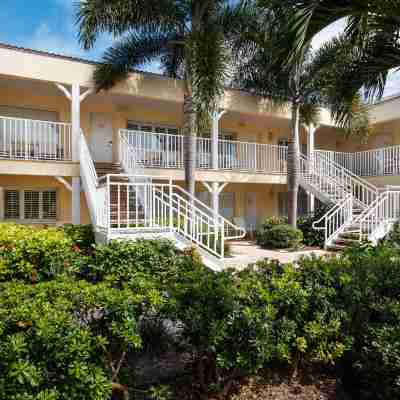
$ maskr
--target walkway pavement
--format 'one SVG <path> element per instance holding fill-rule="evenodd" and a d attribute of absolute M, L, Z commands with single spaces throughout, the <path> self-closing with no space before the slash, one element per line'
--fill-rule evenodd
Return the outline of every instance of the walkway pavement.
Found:
<path fill-rule="evenodd" d="M 231 247 L 232 257 L 226 259 L 224 264 L 228 267 L 242 268 L 247 266 L 249 264 L 254 263 L 265 258 L 278 260 L 282 263 L 288 263 L 296 261 L 301 257 L 306 256 L 310 256 L 313 254 L 320 256 L 330 254 L 327 251 L 319 249 L 307 249 L 299 251 L 271 250 L 263 249 L 251 241 L 240 240 L 242 241 L 234 241 L 230 242 Z"/>

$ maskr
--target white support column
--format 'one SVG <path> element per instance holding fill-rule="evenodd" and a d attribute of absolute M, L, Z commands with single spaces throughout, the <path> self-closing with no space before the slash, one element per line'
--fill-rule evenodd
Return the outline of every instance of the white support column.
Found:
<path fill-rule="evenodd" d="M 214 218 L 217 220 L 219 213 L 219 198 L 220 194 L 225 187 L 229 183 L 225 182 L 227 183 L 212 182 L 211 185 L 207 182 L 203 182 L 204 185 L 211 194 L 212 198 L 212 209 L 214 214 Z"/>
<path fill-rule="evenodd" d="M 309 161 L 310 159 L 310 164 L 313 165 L 314 156 L 315 138 L 316 127 L 312 124 L 310 124 L 307 131 L 307 157 Z M 314 213 L 315 209 L 315 196 L 311 193 L 307 192 L 307 209 L 308 213 Z"/>
<path fill-rule="evenodd" d="M 75 83 L 71 85 L 71 89 L 70 91 L 64 86 L 60 84 L 56 84 L 57 88 L 64 93 L 67 98 L 71 101 L 71 114 L 72 136 L 72 160 L 75 162 L 79 162 L 79 155 L 80 147 L 79 149 L 81 129 L 80 122 L 80 105 L 90 94 L 94 92 L 94 89 L 89 89 L 85 92 L 81 94 L 80 84 Z"/>
<path fill-rule="evenodd" d="M 217 170 L 219 167 L 219 154 L 218 150 L 219 130 L 219 122 L 222 116 L 228 111 L 224 110 L 223 110 L 219 112 L 215 110 L 212 114 L 212 133 L 211 150 L 212 160 L 211 165 L 212 169 Z"/>
<path fill-rule="evenodd" d="M 72 180 L 72 201 L 71 216 L 72 224 L 77 225 L 79 225 L 81 221 L 80 214 L 80 196 L 81 190 L 80 177 L 73 177 Z"/>
<path fill-rule="evenodd" d="M 71 111 L 72 133 L 72 159 L 75 163 L 79 161 L 79 149 L 80 127 L 80 86 L 77 84 L 72 84 L 71 91 Z"/>
<path fill-rule="evenodd" d="M 56 84 L 59 90 L 63 92 L 67 98 L 71 101 L 71 106 L 72 144 L 72 162 L 80 162 L 80 137 L 81 133 L 80 116 L 80 104 L 95 90 L 89 89 L 85 92 L 81 94 L 80 84 L 75 83 L 70 86 L 72 87 L 70 91 L 64 86 L 60 84 Z M 73 177 L 71 186 L 72 198 L 71 219 L 73 224 L 76 225 L 80 224 L 80 215 L 81 211 L 80 206 L 80 196 L 81 188 L 80 177 Z"/>

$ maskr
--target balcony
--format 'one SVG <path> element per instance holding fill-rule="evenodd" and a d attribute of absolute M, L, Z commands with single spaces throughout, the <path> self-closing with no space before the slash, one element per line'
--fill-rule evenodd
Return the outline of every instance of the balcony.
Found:
<path fill-rule="evenodd" d="M 254 173 L 284 175 L 287 171 L 287 147 L 283 146 L 227 140 L 218 140 L 218 170 Z M 136 162 L 139 166 L 149 168 L 161 168 L 182 169 L 184 166 L 184 136 L 160 133 L 126 130 L 120 130 L 120 134 L 124 141 L 135 149 Z M 212 139 L 199 137 L 197 140 L 197 169 L 213 169 L 212 154 Z"/>
<path fill-rule="evenodd" d="M 58 122 L 40 121 L 27 119 L 3 117 L 0 116 L 0 159 L 19 160 L 65 161 L 72 161 L 72 143 L 71 124 Z"/>
<path fill-rule="evenodd" d="M 388 147 L 352 153 L 317 150 L 321 154 L 322 154 L 330 160 L 345 168 L 358 176 L 367 177 L 389 176 L 394 175 L 400 175 L 400 146 L 392 146 Z"/>

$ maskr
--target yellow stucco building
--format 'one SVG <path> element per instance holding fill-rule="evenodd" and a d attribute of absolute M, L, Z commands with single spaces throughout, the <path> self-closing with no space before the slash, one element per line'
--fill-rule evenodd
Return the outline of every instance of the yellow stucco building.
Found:
<path fill-rule="evenodd" d="M 105 93 L 94 93 L 91 78 L 95 66 L 92 62 L 0 44 L 0 219 L 25 223 L 90 223 L 90 208 L 82 181 L 82 161 L 79 136 L 82 131 L 93 162 L 104 169 L 109 164 L 114 170 L 126 153 L 121 137 L 135 150 L 135 164 L 142 174 L 154 177 L 167 177 L 179 185 L 183 185 L 183 138 L 180 132 L 183 120 L 183 87 L 180 81 L 149 73 L 132 73 L 126 81 Z M 268 101 L 241 91 L 227 89 L 220 105 L 221 113 L 214 117 L 212 131 L 198 138 L 197 154 L 196 189 L 198 198 L 209 205 L 218 200 L 219 212 L 229 220 L 252 229 L 266 217 L 287 213 L 286 176 L 287 140 L 290 130 L 290 111 L 272 109 Z M 374 125 L 374 134 L 366 144 L 344 139 L 332 123 L 328 111 L 322 111 L 318 127 L 303 127 L 301 134 L 302 152 L 309 157 L 323 150 L 329 159 L 377 186 L 400 184 L 400 97 L 393 97 L 370 107 L 370 115 Z M 314 192 L 302 192 L 300 204 L 303 212 L 313 206 Z"/>

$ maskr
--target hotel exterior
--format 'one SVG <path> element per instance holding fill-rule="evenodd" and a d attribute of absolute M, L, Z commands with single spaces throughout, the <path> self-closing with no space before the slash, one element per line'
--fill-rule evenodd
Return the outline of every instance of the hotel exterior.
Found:
<path fill-rule="evenodd" d="M 91 79 L 95 64 L 88 61 L 0 44 L 0 220 L 27 224 L 93 224 L 100 239 L 161 235 L 181 240 L 182 244 L 195 243 L 213 261 L 225 257 L 217 242 L 244 235 L 245 231 L 250 232 L 267 216 L 285 215 L 287 211 L 287 142 L 290 132 L 290 110 L 273 110 L 268 101 L 242 91 L 227 90 L 220 104 L 220 112 L 213 116 L 212 130 L 199 135 L 197 143 L 196 200 L 183 190 L 184 172 L 183 136 L 181 130 L 183 119 L 183 85 L 180 81 L 149 73 L 132 73 L 127 80 L 107 92 L 95 93 Z M 321 112 L 320 126 L 302 126 L 301 139 L 301 189 L 299 203 L 299 213 L 312 211 L 317 200 L 332 204 L 332 210 L 321 223 L 326 232 L 326 245 L 340 247 L 345 234 L 358 234 L 374 241 L 388 231 L 399 215 L 399 193 L 396 188 L 400 181 L 400 97 L 392 97 L 371 106 L 369 110 L 375 133 L 366 144 L 344 138 L 332 122 L 327 111 Z"/>

